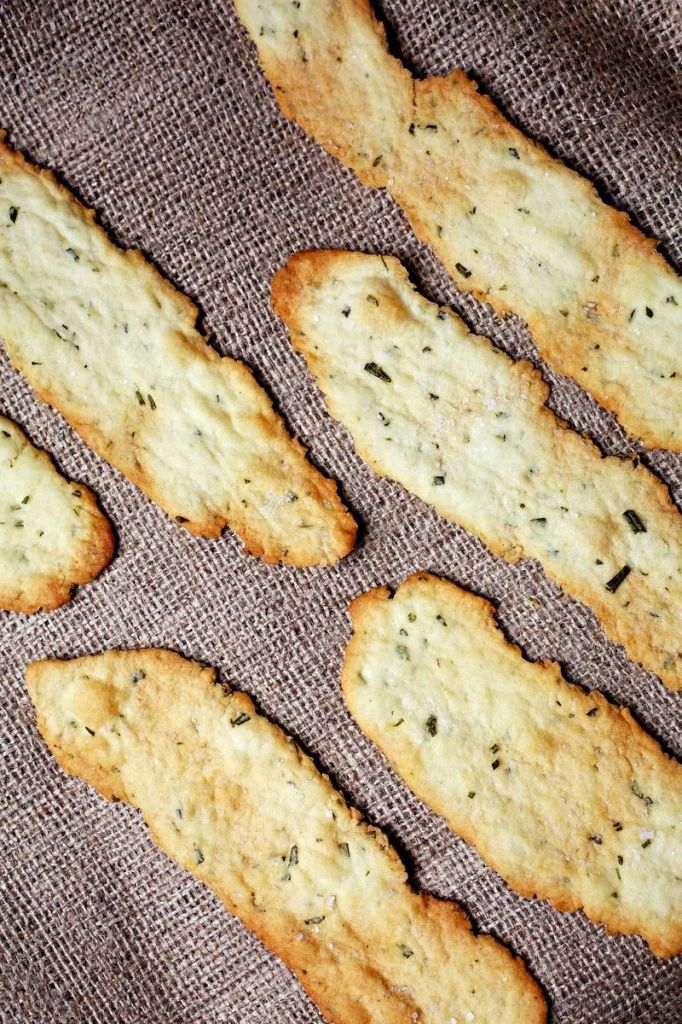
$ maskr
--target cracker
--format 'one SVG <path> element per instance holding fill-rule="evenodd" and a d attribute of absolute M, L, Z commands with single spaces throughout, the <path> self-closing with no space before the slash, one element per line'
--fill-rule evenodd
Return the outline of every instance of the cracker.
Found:
<path fill-rule="evenodd" d="M 417 235 L 431 245 L 461 290 L 471 292 L 501 315 L 516 313 L 527 322 L 543 357 L 558 371 L 573 376 L 618 416 L 627 429 L 650 445 L 682 450 L 682 286 L 651 241 L 629 223 L 627 216 L 602 203 L 593 186 L 511 125 L 462 71 L 418 81 L 388 52 L 384 29 L 374 18 L 368 0 L 235 0 L 236 10 L 257 47 L 262 66 L 282 110 L 369 186 L 386 188 L 406 212 Z"/>
<path fill-rule="evenodd" d="M 428 574 L 418 574 L 405 581 L 393 595 L 385 586 L 355 599 L 350 608 L 354 630 L 343 668 L 343 690 L 353 716 L 418 796 L 445 818 L 519 894 L 549 899 L 559 910 L 582 910 L 613 933 L 640 933 L 659 957 L 682 953 L 682 768 L 637 724 L 626 709 L 612 705 L 598 692 L 587 693 L 564 679 L 556 663 L 529 663 L 495 624 L 492 606 L 487 601 Z"/>
<path fill-rule="evenodd" d="M 302 446 L 290 436 L 267 396 L 244 363 L 216 354 L 196 328 L 197 308 L 137 252 L 119 250 L 96 223 L 94 212 L 83 207 L 49 173 L 36 168 L 0 142 L 0 333 L 10 357 L 42 399 L 56 407 L 98 453 L 128 477 L 169 514 L 195 534 L 216 538 L 227 524 L 239 534 L 250 554 L 299 566 L 333 563 L 353 548 L 356 525 L 340 501 L 335 484 L 309 464 Z"/>
<path fill-rule="evenodd" d="M 58 471 L 47 453 L 33 446 L 16 423 L 0 415 L 0 608 L 11 611 L 27 613 L 54 609 L 69 601 L 74 586 L 91 582 L 109 563 L 114 553 L 114 537 L 110 523 L 98 506 L 95 497 L 86 486 L 68 481 Z"/>
<path fill-rule="evenodd" d="M 37 711 L 39 729 L 65 771 L 81 776 L 108 798 L 123 800 L 140 809 L 160 848 L 215 891 L 224 904 L 287 964 L 330 1022 L 444 1024 L 475 1019 L 480 1024 L 534 1024 L 546 1021 L 545 1001 L 521 961 L 491 937 L 473 936 L 467 916 L 456 905 L 415 893 L 407 883 L 405 869 L 383 833 L 367 825 L 288 735 L 257 713 L 249 696 L 215 685 L 215 672 L 162 649 L 112 653 L 66 661 L 44 661 L 29 665 L 26 682 Z"/>
<path fill-rule="evenodd" d="M 478 535 L 495 552 L 514 562 L 524 556 L 538 559 L 553 580 L 594 609 L 609 635 L 673 689 L 681 689 L 680 610 L 682 599 L 682 523 L 665 486 L 636 460 L 602 456 L 591 442 L 569 429 L 544 405 L 549 391 L 539 372 L 525 361 L 515 362 L 484 338 L 470 334 L 454 312 L 436 307 L 416 292 L 398 260 L 351 253 L 299 253 L 274 277 L 273 306 L 291 330 L 292 344 L 304 354 L 332 412 L 350 431 L 359 452 L 378 473 L 392 477 L 436 508 L 441 515 Z"/>

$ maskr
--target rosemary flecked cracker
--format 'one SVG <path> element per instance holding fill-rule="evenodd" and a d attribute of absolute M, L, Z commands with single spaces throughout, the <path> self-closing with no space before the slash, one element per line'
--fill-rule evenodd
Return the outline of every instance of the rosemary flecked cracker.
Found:
<path fill-rule="evenodd" d="M 426 573 L 407 579 L 393 595 L 385 586 L 355 599 L 350 609 L 354 630 L 343 667 L 343 690 L 352 714 L 415 793 L 440 814 L 523 896 L 547 898 L 560 910 L 581 910 L 613 933 L 640 933 L 659 957 L 682 952 L 682 769 L 633 719 L 628 711 L 565 681 L 556 663 L 529 663 L 495 624 L 492 606 L 483 599 Z"/>
<path fill-rule="evenodd" d="M 113 533 L 109 521 L 99 508 L 94 496 L 86 486 L 68 481 L 60 474 L 46 452 L 34 447 L 16 423 L 0 415 L 0 609 L 26 613 L 53 609 L 69 601 L 74 586 L 92 581 L 110 562 L 114 549 Z"/>
<path fill-rule="evenodd" d="M 602 203 L 592 185 L 513 127 L 462 71 L 418 81 L 388 52 L 385 33 L 365 0 L 234 0 L 237 12 L 257 47 L 259 59 L 281 109 L 370 186 L 386 188 L 406 212 L 417 235 L 432 246 L 459 287 L 491 305 L 501 315 L 516 313 L 527 322 L 542 355 L 560 372 L 572 375 L 618 416 L 625 427 L 648 444 L 682 451 L 682 289 L 679 279 L 656 250 L 655 243 L 630 224 L 627 216 Z"/>
<path fill-rule="evenodd" d="M 214 671 L 162 649 L 135 652 L 114 652 L 68 661 L 43 661 L 28 666 L 26 683 L 37 710 L 38 727 L 64 769 L 85 779 L 106 797 L 123 800 L 140 809 L 160 848 L 215 891 L 224 904 L 288 965 L 331 1023 L 380 1021 L 384 1024 L 451 1024 L 453 1019 L 481 1024 L 542 1024 L 547 1012 L 538 987 L 519 960 L 490 936 L 473 936 L 467 916 L 455 905 L 412 891 L 402 864 L 382 833 L 367 825 L 288 735 L 257 713 L 249 696 L 216 685 Z"/>
<path fill-rule="evenodd" d="M 227 524 L 239 534 L 251 554 L 300 566 L 334 563 L 354 546 L 355 522 L 342 505 L 334 483 L 309 464 L 302 446 L 290 436 L 267 396 L 244 363 L 219 356 L 196 329 L 197 309 L 190 300 L 170 285 L 140 253 L 118 249 L 96 223 L 94 212 L 85 208 L 47 172 L 34 167 L 0 141 L 0 333 L 10 357 L 42 399 L 56 407 L 100 455 L 125 474 L 168 513 L 194 533 L 216 538 Z"/>
<path fill-rule="evenodd" d="M 458 316 L 429 302 L 414 290 L 402 265 L 394 258 L 348 253 L 297 253 L 273 280 L 273 306 L 290 329 L 293 346 L 304 354 L 333 414 L 347 426 L 360 453 L 377 472 L 397 480 L 448 519 L 462 524 L 498 553 L 513 562 L 524 556 L 539 559 L 552 579 L 594 609 L 610 636 L 674 690 L 682 687 L 680 624 L 682 601 L 682 523 L 665 486 L 636 460 L 604 457 L 591 442 L 569 429 L 544 404 L 549 391 L 539 372 L 526 362 L 515 362 L 484 338 L 470 334 Z"/>

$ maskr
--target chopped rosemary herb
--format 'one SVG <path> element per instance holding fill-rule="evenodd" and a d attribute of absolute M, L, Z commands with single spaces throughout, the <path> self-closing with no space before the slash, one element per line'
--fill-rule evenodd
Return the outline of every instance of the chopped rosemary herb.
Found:
<path fill-rule="evenodd" d="M 651 845 L 652 840 L 649 838 L 642 842 L 642 848 L 646 848 Z"/>
<path fill-rule="evenodd" d="M 545 526 L 548 520 L 544 517 L 537 517 L 531 519 L 530 522 L 535 524 Z"/>
<path fill-rule="evenodd" d="M 510 155 L 514 158 L 518 160 L 520 159 L 518 152 L 514 147 L 508 147 L 508 151 Z"/>
<path fill-rule="evenodd" d="M 307 919 L 303 922 L 307 925 L 316 925 L 322 923 L 325 919 L 325 915 L 321 915 L 313 917 Z"/>
<path fill-rule="evenodd" d="M 586 713 L 588 717 L 593 717 L 598 713 L 598 709 L 597 707 L 593 707 Z"/>
<path fill-rule="evenodd" d="M 345 305 L 342 309 L 341 311 L 343 316 L 347 318 L 349 317 L 351 311 L 351 307 L 347 305 Z"/>
<path fill-rule="evenodd" d="M 292 845 L 289 855 L 288 862 L 290 866 L 298 864 L 299 859 L 298 854 L 298 849 L 296 845 Z"/>
<path fill-rule="evenodd" d="M 368 302 L 376 306 L 379 306 L 379 301 L 374 295 L 370 294 L 368 294 L 366 298 Z"/>
<path fill-rule="evenodd" d="M 399 657 L 405 660 L 409 660 L 409 654 L 408 650 L 406 646 L 402 644 L 397 644 L 395 650 Z"/>
<path fill-rule="evenodd" d="M 12 205 L 9 209 L 9 218 L 11 223 L 15 223 L 17 219 L 18 215 L 18 209 Z"/>
<path fill-rule="evenodd" d="M 350 858 L 350 852 L 349 845 L 346 841 L 339 844 L 339 847 L 346 857 Z"/>
<path fill-rule="evenodd" d="M 401 943 L 402 944 L 398 944 L 398 948 L 404 958 L 410 958 L 413 954 L 413 950 L 406 945 Z"/>
<path fill-rule="evenodd" d="M 615 593 L 623 582 L 631 572 L 631 569 L 629 565 L 624 565 L 605 585 L 606 589 L 611 593 Z"/>
<path fill-rule="evenodd" d="M 392 379 L 379 365 L 374 362 L 369 362 L 364 365 L 364 370 L 384 382 L 391 383 Z"/>
<path fill-rule="evenodd" d="M 618 821 L 612 823 L 613 825 L 614 830 L 618 832 L 622 831 L 623 827 L 621 823 Z"/>
<path fill-rule="evenodd" d="M 433 476 L 433 486 L 441 486 L 445 484 L 445 476 L 441 475 Z"/>
<path fill-rule="evenodd" d="M 470 278 L 472 271 L 466 267 L 462 264 L 458 262 L 456 266 L 457 271 L 465 278 Z"/>
<path fill-rule="evenodd" d="M 437 734 L 438 730 L 438 721 L 436 715 L 430 715 L 427 719 L 425 724 L 427 732 L 433 737 Z"/>
<path fill-rule="evenodd" d="M 499 751 L 499 745 L 495 742 L 490 748 L 491 752 L 496 753 Z"/>
<path fill-rule="evenodd" d="M 601 835 L 595 834 L 588 837 L 590 841 L 596 845 L 602 845 L 603 841 Z"/>
<path fill-rule="evenodd" d="M 96 732 L 87 726 L 84 726 L 85 730 L 92 736 L 94 736 Z"/>
<path fill-rule="evenodd" d="M 233 727 L 240 726 L 251 720 L 250 719 L 250 715 L 244 712 L 238 714 L 235 718 L 230 720 L 230 722 Z"/>
<path fill-rule="evenodd" d="M 194 849 L 194 853 L 196 864 L 199 865 L 203 863 L 205 859 L 202 852 L 199 848 L 195 846 Z"/>
<path fill-rule="evenodd" d="M 469 791 L 467 795 L 469 799 L 473 799 L 474 798 L 476 794 L 475 791 Z"/>
<path fill-rule="evenodd" d="M 499 759 L 495 759 L 495 760 L 491 765 L 492 769 L 495 770 L 499 767 L 500 763 Z"/>
<path fill-rule="evenodd" d="M 623 515 L 634 533 L 644 533 L 648 531 L 635 511 L 631 509 L 628 509 L 624 511 Z"/>

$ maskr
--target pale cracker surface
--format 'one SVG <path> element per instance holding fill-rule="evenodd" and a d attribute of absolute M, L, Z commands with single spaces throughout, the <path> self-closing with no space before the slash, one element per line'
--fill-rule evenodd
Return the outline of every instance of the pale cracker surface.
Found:
<path fill-rule="evenodd" d="M 529 663 L 496 625 L 489 602 L 429 574 L 410 577 L 393 595 L 385 586 L 357 598 L 350 607 L 354 630 L 343 669 L 343 690 L 352 714 L 415 793 L 440 814 L 523 896 L 548 898 L 559 910 L 581 910 L 613 933 L 640 933 L 659 957 L 682 952 L 682 769 L 634 720 L 626 709 L 612 705 L 597 691 L 588 693 L 564 680 L 556 663 Z"/>
<path fill-rule="evenodd" d="M 27 684 L 37 711 L 39 728 L 63 768 L 82 777 L 107 797 L 123 800 L 140 809 L 160 848 L 215 891 L 224 904 L 288 964 L 330 1023 L 439 1024 L 476 1020 L 480 1024 L 542 1024 L 547 1011 L 538 987 L 518 958 L 489 936 L 473 936 L 467 916 L 456 905 L 415 893 L 407 883 L 405 869 L 381 832 L 369 826 L 283 731 L 256 713 L 250 697 L 216 685 L 214 671 L 162 649 L 136 652 L 115 652 L 72 660 L 35 662 L 27 669 Z"/>
<path fill-rule="evenodd" d="M 99 454 L 127 476 L 168 513 L 194 533 L 216 538 L 227 524 L 237 532 L 251 554 L 300 566 L 333 563 L 353 548 L 356 524 L 341 504 L 335 485 L 308 462 L 303 447 L 290 436 L 267 396 L 244 364 L 216 353 L 196 329 L 197 308 L 137 252 L 118 249 L 95 222 L 93 211 L 86 209 L 47 172 L 34 167 L 0 142 L 0 333 L 10 357 L 42 399 L 56 407 Z"/>
<path fill-rule="evenodd" d="M 636 460 L 602 456 L 593 443 L 569 429 L 544 404 L 549 391 L 539 372 L 525 361 L 515 362 L 486 339 L 469 333 L 460 317 L 427 301 L 413 288 L 403 267 L 394 258 L 350 253 L 298 253 L 273 279 L 273 306 L 290 329 L 293 346 L 304 354 L 333 414 L 347 426 L 359 452 L 377 472 L 397 480 L 447 518 L 479 536 L 495 552 L 514 562 L 524 556 L 538 559 L 552 580 L 594 609 L 609 635 L 674 690 L 682 687 L 681 621 L 682 617 L 682 522 L 665 486 Z"/>
<path fill-rule="evenodd" d="M 384 31 L 365 0 L 234 0 L 237 12 L 258 49 L 259 59 L 281 109 L 370 186 L 386 188 L 406 212 L 417 235 L 432 246 L 459 288 L 490 304 L 498 314 L 516 313 L 527 322 L 542 355 L 560 372 L 571 375 L 615 413 L 630 432 L 652 446 L 682 450 L 682 288 L 678 277 L 655 250 L 655 243 L 630 224 L 627 216 L 603 204 L 592 185 L 515 129 L 462 71 L 418 81 L 388 51 Z"/>
<path fill-rule="evenodd" d="M 21 429 L 11 420 L 0 415 L 0 608 L 11 611 L 27 613 L 53 609 L 67 602 L 75 586 L 92 581 L 110 561 L 114 551 L 114 537 L 109 521 L 100 509 L 92 492 L 82 484 L 68 481 L 58 471 L 47 453 L 33 446 Z"/>

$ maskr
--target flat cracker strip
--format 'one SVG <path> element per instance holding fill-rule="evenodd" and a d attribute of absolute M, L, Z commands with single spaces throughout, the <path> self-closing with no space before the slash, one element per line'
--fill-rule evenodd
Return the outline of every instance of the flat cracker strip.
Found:
<path fill-rule="evenodd" d="M 655 244 L 630 224 L 626 215 L 603 204 L 592 185 L 514 128 L 461 71 L 419 82 L 388 52 L 385 34 L 365 0 L 235 0 L 236 10 L 257 47 L 259 59 L 281 109 L 371 187 L 386 187 L 406 212 L 418 237 L 432 246 L 460 289 L 471 292 L 501 315 L 516 313 L 527 322 L 543 357 L 559 371 L 573 376 L 618 416 L 625 427 L 648 444 L 682 451 L 682 290 L 679 279 L 655 250 Z"/>
<path fill-rule="evenodd" d="M 368 826 L 284 732 L 258 714 L 248 696 L 215 685 L 215 672 L 165 650 L 149 650 L 30 664 L 26 683 L 38 713 L 39 728 L 64 770 L 82 777 L 108 798 L 121 799 L 140 809 L 159 846 L 204 883 L 292 970 L 331 1023 L 441 1024 L 475 1019 L 480 1024 L 539 1024 L 547 1019 L 544 999 L 520 960 L 489 936 L 473 936 L 467 916 L 454 904 L 415 894 L 407 883 L 404 867 L 382 833 Z"/>
<path fill-rule="evenodd" d="M 354 634 L 346 653 L 342 685 L 351 713 L 415 793 L 440 814 L 523 896 L 547 898 L 560 910 L 581 910 L 613 933 L 640 933 L 659 957 L 682 952 L 682 770 L 633 719 L 627 710 L 612 705 L 598 692 L 587 693 L 564 680 L 556 663 L 530 664 L 497 628 L 489 602 L 427 574 L 413 575 L 392 595 L 386 586 L 363 595 L 350 605 Z"/>
<path fill-rule="evenodd" d="M 22 156 L 3 145 L 0 138 L 0 334 L 13 361 L 42 399 L 58 408 L 94 450 L 132 480 L 163 509 L 194 533 L 216 538 L 227 524 L 239 534 L 251 554 L 300 566 L 334 563 L 353 547 L 357 527 L 338 497 L 334 482 L 321 475 L 307 460 L 302 446 L 292 438 L 248 367 L 234 359 L 220 357 L 196 330 L 197 308 L 136 252 L 119 250 L 95 222 L 95 213 L 81 206 L 49 173 L 31 166 Z"/>
<path fill-rule="evenodd" d="M 398 260 L 351 253 L 299 253 L 274 277 L 272 305 L 290 329 L 293 346 L 303 353 L 324 394 L 331 412 L 348 427 L 359 452 L 379 474 L 390 476 L 436 508 L 441 515 L 476 534 L 497 553 L 514 562 L 525 556 L 539 559 L 552 579 L 594 609 L 610 636 L 674 690 L 682 687 L 680 620 L 682 604 L 682 523 L 665 486 L 637 461 L 602 456 L 593 444 L 569 429 L 544 405 L 549 391 L 539 372 L 526 362 L 515 362 L 485 339 L 471 334 L 456 314 L 438 308 L 416 292 Z"/>
<path fill-rule="evenodd" d="M 59 473 L 47 453 L 33 446 L 16 423 L 0 415 L 0 609 L 30 614 L 42 610 L 52 610 L 68 602 L 75 585 L 90 583 L 109 563 L 114 553 L 114 535 L 109 521 L 100 509 L 92 492 L 82 484 L 70 482 Z"/>

